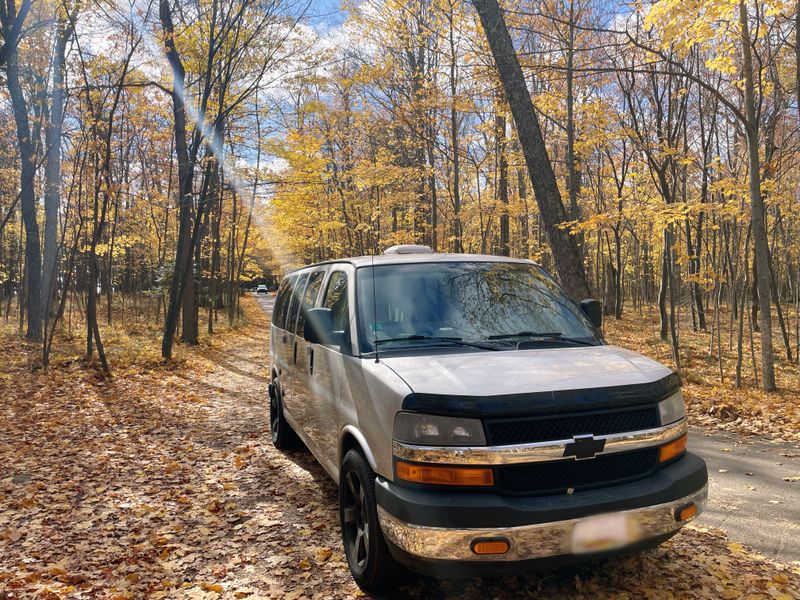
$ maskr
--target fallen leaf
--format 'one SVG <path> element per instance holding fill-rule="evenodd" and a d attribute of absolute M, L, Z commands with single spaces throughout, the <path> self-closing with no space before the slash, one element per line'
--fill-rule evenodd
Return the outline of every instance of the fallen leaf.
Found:
<path fill-rule="evenodd" d="M 332 549 L 328 548 L 321 548 L 317 553 L 317 558 L 319 561 L 323 561 L 323 562 L 330 558 L 332 554 Z"/>
<path fill-rule="evenodd" d="M 219 579 L 226 577 L 228 571 L 226 565 L 219 564 L 214 566 L 211 571 L 213 576 Z"/>

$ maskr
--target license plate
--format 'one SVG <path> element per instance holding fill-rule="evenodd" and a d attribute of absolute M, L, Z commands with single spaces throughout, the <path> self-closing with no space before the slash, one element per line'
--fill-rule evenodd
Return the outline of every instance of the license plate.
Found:
<path fill-rule="evenodd" d="M 572 553 L 585 553 L 600 552 L 620 548 L 632 543 L 638 539 L 638 523 L 628 515 L 621 512 L 590 517 L 577 521 L 573 527 L 572 536 Z"/>

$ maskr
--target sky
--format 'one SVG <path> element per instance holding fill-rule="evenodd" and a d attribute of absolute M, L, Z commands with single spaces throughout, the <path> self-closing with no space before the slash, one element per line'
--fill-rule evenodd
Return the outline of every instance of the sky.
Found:
<path fill-rule="evenodd" d="M 329 29 L 340 26 L 343 22 L 346 16 L 340 0 L 307 0 L 310 2 L 307 14 L 309 24 L 322 33 Z"/>

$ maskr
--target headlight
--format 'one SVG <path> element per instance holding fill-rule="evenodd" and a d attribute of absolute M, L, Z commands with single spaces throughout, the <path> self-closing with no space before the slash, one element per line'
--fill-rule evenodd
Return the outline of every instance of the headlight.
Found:
<path fill-rule="evenodd" d="M 396 441 L 413 444 L 443 446 L 458 446 L 485 445 L 485 438 L 481 421 L 477 419 L 468 419 L 412 413 L 398 413 L 394 421 L 394 427 L 393 436 Z"/>
<path fill-rule="evenodd" d="M 685 417 L 686 413 L 682 392 L 679 390 L 658 404 L 661 425 L 667 425 Z"/>

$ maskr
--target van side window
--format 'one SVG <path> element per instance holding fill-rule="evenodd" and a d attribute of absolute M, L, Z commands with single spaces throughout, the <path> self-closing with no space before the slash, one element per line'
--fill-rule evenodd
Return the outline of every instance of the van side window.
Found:
<path fill-rule="evenodd" d="M 346 273 L 341 271 L 332 272 L 328 285 L 324 302 L 324 307 L 331 309 L 333 316 L 334 331 L 348 331 L 349 320 L 348 297 L 348 278 Z"/>
<path fill-rule="evenodd" d="M 305 290 L 309 275 L 308 273 L 299 276 L 293 288 L 290 301 L 285 324 L 285 329 L 294 333 L 300 301 Z"/>
<path fill-rule="evenodd" d="M 305 317 L 308 310 L 314 307 L 321 285 L 323 278 L 324 272 L 318 271 L 311 274 L 309 281 L 304 294 L 303 299 L 296 323 L 295 332 L 296 335 L 302 336 L 304 327 Z"/>
<path fill-rule="evenodd" d="M 277 328 L 285 329 L 286 311 L 291 293 L 292 283 L 294 278 L 287 277 L 282 280 L 277 293 L 273 313 L 273 323 Z"/>

